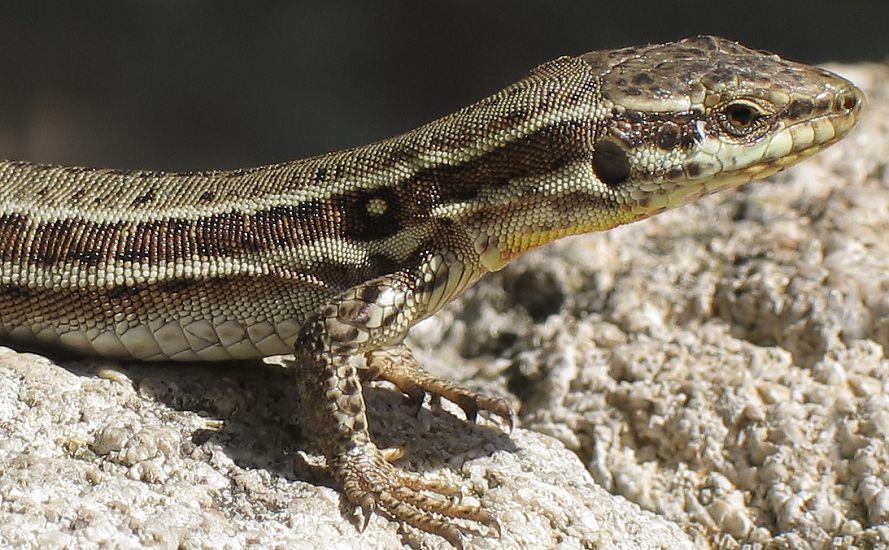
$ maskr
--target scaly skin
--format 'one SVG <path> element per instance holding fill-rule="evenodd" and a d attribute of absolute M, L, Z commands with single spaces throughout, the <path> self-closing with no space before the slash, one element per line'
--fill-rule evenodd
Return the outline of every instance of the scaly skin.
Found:
<path fill-rule="evenodd" d="M 58 348 L 111 358 L 182 361 L 235 359 L 296 352 L 293 367 L 309 426 L 314 429 L 334 475 L 350 502 L 461 543 L 464 519 L 497 527 L 491 513 L 445 499 L 459 490 L 399 472 L 387 462 L 399 453 L 377 449 L 369 435 L 360 374 L 349 358 L 365 357 L 365 375 L 385 379 L 419 402 L 428 392 L 457 402 L 472 419 L 480 409 L 511 419 L 513 414 L 505 400 L 478 395 L 424 373 L 402 341 L 411 326 L 438 310 L 489 271 L 497 270 L 525 251 L 564 236 L 616 227 L 776 172 L 836 142 L 855 125 L 864 100 L 860 91 L 841 77 L 713 37 L 698 37 L 674 43 L 591 53 L 553 60 L 491 97 L 406 134 L 367 146 L 304 160 L 246 170 L 179 174 L 56 167 L 17 162 L 0 162 L 0 337 L 16 344 Z"/>

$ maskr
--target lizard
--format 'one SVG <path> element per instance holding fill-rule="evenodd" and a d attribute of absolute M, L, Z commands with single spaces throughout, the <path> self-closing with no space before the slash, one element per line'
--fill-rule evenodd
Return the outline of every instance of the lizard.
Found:
<path fill-rule="evenodd" d="M 502 417 L 512 426 L 515 416 L 509 402 L 434 377 L 420 366 L 403 340 L 412 326 L 432 315 L 488 273 L 499 270 L 523 253 L 561 237 L 613 228 L 681 206 L 709 194 L 773 174 L 837 142 L 855 126 L 865 99 L 852 83 L 824 69 L 800 64 L 717 37 L 700 36 L 669 43 L 597 51 L 554 59 L 492 96 L 399 136 L 349 150 L 258 168 L 181 173 L 55 166 L 19 161 L 0 161 L 0 340 L 121 360 L 166 361 L 222 361 L 288 354 L 306 422 L 347 500 L 364 511 L 364 525 L 373 512 L 440 536 L 459 548 L 469 523 L 482 525 L 499 535 L 499 525 L 490 510 L 458 500 L 459 487 L 399 470 L 392 463 L 402 452 L 377 447 L 371 439 L 362 388 L 371 378 L 390 382 L 420 406 L 428 394 L 453 401 L 472 422 L 480 411 Z"/>

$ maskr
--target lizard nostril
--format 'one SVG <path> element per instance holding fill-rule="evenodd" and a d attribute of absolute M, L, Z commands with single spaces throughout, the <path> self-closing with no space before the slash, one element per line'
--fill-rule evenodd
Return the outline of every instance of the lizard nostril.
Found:
<path fill-rule="evenodd" d="M 854 109 L 858 104 L 858 98 L 856 94 L 849 90 L 843 90 L 838 93 L 835 98 L 833 104 L 833 110 L 838 112 L 843 111 L 849 111 Z"/>

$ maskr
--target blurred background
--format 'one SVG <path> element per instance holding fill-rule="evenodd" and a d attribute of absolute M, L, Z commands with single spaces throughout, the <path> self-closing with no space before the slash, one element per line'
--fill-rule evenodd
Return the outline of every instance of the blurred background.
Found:
<path fill-rule="evenodd" d="M 486 96 L 522 76 L 533 67 L 554 57 L 597 49 L 670 40 L 697 34 L 717 34 L 806 63 L 884 61 L 889 57 L 889 0 L 837 0 L 721 2 L 717 0 L 676 2 L 471 0 L 425 1 L 232 2 L 220 0 L 85 1 L 74 2 L 5 2 L 0 20 L 0 157 L 44 162 L 114 167 L 184 170 L 229 168 L 278 162 L 358 145 L 399 133 Z"/>

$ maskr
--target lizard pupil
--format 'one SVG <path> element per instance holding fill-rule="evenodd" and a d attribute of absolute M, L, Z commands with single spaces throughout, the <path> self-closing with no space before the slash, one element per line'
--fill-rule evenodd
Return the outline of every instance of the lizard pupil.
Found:
<path fill-rule="evenodd" d="M 726 114 L 730 123 L 735 127 L 739 129 L 743 129 L 747 128 L 753 123 L 757 116 L 756 112 L 751 106 L 743 104 L 734 104 L 727 109 Z"/>
<path fill-rule="evenodd" d="M 630 172 L 630 165 L 628 157 L 625 151 L 616 143 L 612 140 L 608 139 L 602 139 L 595 143 L 593 155 L 593 169 L 599 180 L 609 185 L 616 185 L 624 182 L 629 178 Z"/>

